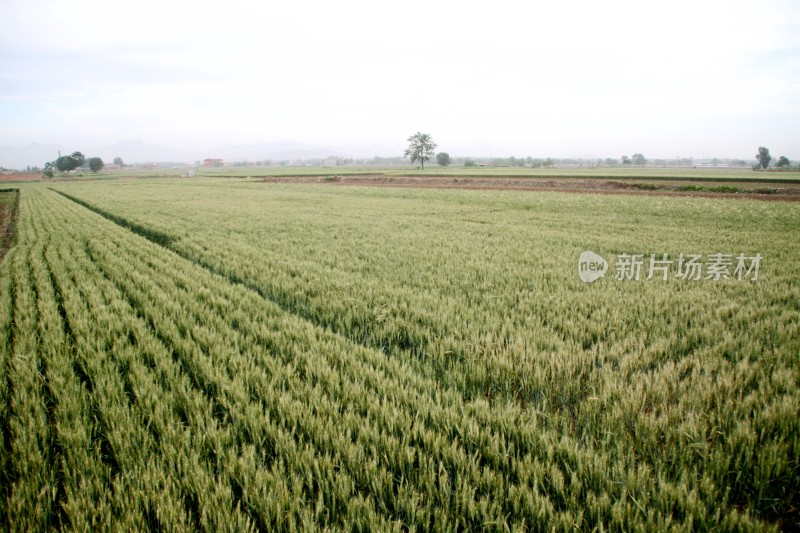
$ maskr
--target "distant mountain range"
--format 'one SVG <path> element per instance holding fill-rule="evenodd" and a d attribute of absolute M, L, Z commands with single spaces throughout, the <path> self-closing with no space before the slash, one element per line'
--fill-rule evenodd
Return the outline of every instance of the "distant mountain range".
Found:
<path fill-rule="evenodd" d="M 22 147 L 0 146 L 0 167 L 22 170 L 29 166 L 43 167 L 44 163 L 57 159 L 61 150 L 61 155 L 66 155 L 75 151 L 80 151 L 87 157 L 101 157 L 105 163 L 110 163 L 118 156 L 127 164 L 160 162 L 191 163 L 208 158 L 217 158 L 236 161 L 251 160 L 297 160 L 322 159 L 332 156 L 351 158 L 371 158 L 377 156 L 386 157 L 401 156 L 404 150 L 403 146 L 367 145 L 353 145 L 333 147 L 286 141 L 266 143 L 231 145 L 222 145 L 209 149 L 190 149 L 152 145 L 140 140 L 130 140 L 97 147 L 32 143 Z"/>

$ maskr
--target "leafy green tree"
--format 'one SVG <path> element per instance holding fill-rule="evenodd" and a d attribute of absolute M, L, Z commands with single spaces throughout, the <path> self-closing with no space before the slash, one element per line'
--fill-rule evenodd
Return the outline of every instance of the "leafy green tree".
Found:
<path fill-rule="evenodd" d="M 790 167 L 790 160 L 785 156 L 780 156 L 776 164 L 776 168 L 786 168 Z"/>
<path fill-rule="evenodd" d="M 469 158 L 468 158 L 464 160 L 464 166 L 467 167 L 473 167 L 477 166 L 477 163 L 473 160 Z"/>
<path fill-rule="evenodd" d="M 55 162 L 55 167 L 62 172 L 69 172 L 83 166 L 86 161 L 85 156 L 81 152 L 77 151 L 71 154 L 71 155 L 59 157 Z"/>
<path fill-rule="evenodd" d="M 448 153 L 444 152 L 441 152 L 436 155 L 437 163 L 441 166 L 447 166 L 451 163 L 451 159 Z"/>
<path fill-rule="evenodd" d="M 46 162 L 44 166 L 43 174 L 45 178 L 52 178 L 54 177 L 54 173 L 56 169 L 56 165 L 55 161 L 49 161 L 51 162 Z"/>
<path fill-rule="evenodd" d="M 621 163 L 624 165 L 628 165 L 632 164 L 632 162 L 630 158 L 627 155 L 623 155 L 621 158 Z"/>
<path fill-rule="evenodd" d="M 767 169 L 772 158 L 770 154 L 769 149 L 763 146 L 758 147 L 758 152 L 755 156 L 758 162 L 758 166 L 760 166 L 763 170 Z"/>
<path fill-rule="evenodd" d="M 120 157 L 115 157 L 113 160 L 113 164 L 116 165 L 120 166 L 118 167 L 123 167 L 125 166 L 122 158 Z"/>
<path fill-rule="evenodd" d="M 633 164 L 639 166 L 644 166 L 646 163 L 646 158 L 640 153 L 634 153 L 631 159 Z"/>
<path fill-rule="evenodd" d="M 101 158 L 97 157 L 89 158 L 88 163 L 90 169 L 93 173 L 97 173 L 99 171 L 104 167 L 104 163 Z"/>
<path fill-rule="evenodd" d="M 412 163 L 419 161 L 424 171 L 424 163 L 429 160 L 434 156 L 437 145 L 434 143 L 430 135 L 418 132 L 414 135 L 413 135 L 408 138 L 409 146 L 405 151 L 404 156 L 409 158 Z"/>

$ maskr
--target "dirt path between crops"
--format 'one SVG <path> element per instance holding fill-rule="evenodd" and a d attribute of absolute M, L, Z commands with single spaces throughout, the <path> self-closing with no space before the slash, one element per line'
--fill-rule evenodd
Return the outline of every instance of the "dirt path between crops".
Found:
<path fill-rule="evenodd" d="M 288 176 L 284 177 L 264 177 L 261 181 L 272 183 L 320 183 L 338 186 L 361 186 L 481 190 L 508 190 L 585 193 L 594 194 L 618 194 L 652 196 L 726 198 L 741 198 L 771 201 L 800 201 L 800 184 L 775 184 L 746 182 L 716 183 L 699 180 L 695 182 L 662 180 L 654 181 L 641 180 L 633 181 L 618 181 L 607 179 L 567 178 L 504 178 L 443 177 L 337 176 Z"/>
<path fill-rule="evenodd" d="M 41 180 L 42 176 L 42 172 L 34 173 L 19 173 L 15 172 L 13 173 L 0 173 L 0 182 L 7 182 L 30 181 L 37 181 Z"/>

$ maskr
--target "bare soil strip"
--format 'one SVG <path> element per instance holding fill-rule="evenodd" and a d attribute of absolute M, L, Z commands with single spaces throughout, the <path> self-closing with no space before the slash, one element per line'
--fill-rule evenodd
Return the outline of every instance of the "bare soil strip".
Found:
<path fill-rule="evenodd" d="M 0 174 L 0 182 L 8 182 L 31 181 L 37 181 L 41 180 L 42 176 L 42 172 L 32 173 L 19 173 L 16 172 L 12 173 L 4 173 Z"/>
<path fill-rule="evenodd" d="M 800 201 L 800 184 L 783 184 L 779 187 L 743 181 L 724 186 L 699 180 L 691 183 L 640 180 L 636 182 L 601 179 L 571 178 L 513 178 L 501 177 L 493 178 L 453 177 L 363 176 L 296 176 L 264 177 L 261 181 L 271 183 L 320 183 L 343 186 L 363 186 L 483 190 L 514 190 L 603 194 L 620 194 L 650 196 L 729 198 L 742 198 L 772 201 Z"/>

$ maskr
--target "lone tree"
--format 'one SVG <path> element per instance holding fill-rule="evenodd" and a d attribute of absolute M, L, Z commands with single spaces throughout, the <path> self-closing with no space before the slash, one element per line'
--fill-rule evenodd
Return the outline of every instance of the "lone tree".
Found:
<path fill-rule="evenodd" d="M 642 166 L 646 165 L 646 158 L 640 153 L 634 153 L 631 159 L 633 164 L 633 165 Z"/>
<path fill-rule="evenodd" d="M 77 151 L 71 154 L 71 155 L 59 157 L 55 162 L 55 167 L 62 172 L 68 172 L 76 169 L 82 166 L 85 162 L 85 156 L 81 152 Z"/>
<path fill-rule="evenodd" d="M 761 169 L 766 170 L 772 158 L 769 152 L 769 149 L 763 146 L 758 147 L 758 152 L 755 156 L 758 162 L 757 166 L 760 165 Z"/>
<path fill-rule="evenodd" d="M 785 156 L 780 156 L 776 164 L 776 168 L 786 168 L 790 167 L 790 160 Z"/>
<path fill-rule="evenodd" d="M 49 161 L 51 162 L 46 162 L 44 166 L 43 175 L 46 178 L 53 178 L 56 168 L 55 161 Z"/>
<path fill-rule="evenodd" d="M 441 152 L 436 155 L 437 163 L 441 166 L 447 166 L 451 163 L 451 159 L 448 153 L 444 152 Z"/>
<path fill-rule="evenodd" d="M 412 163 L 419 161 L 424 171 L 424 163 L 429 160 L 434 156 L 437 145 L 433 141 L 430 135 L 418 132 L 414 135 L 413 135 L 408 138 L 409 146 L 405 151 L 404 156 L 409 158 Z"/>
<path fill-rule="evenodd" d="M 94 173 L 96 173 L 104 168 L 104 163 L 101 158 L 97 157 L 89 158 L 88 163 L 90 170 Z"/>

